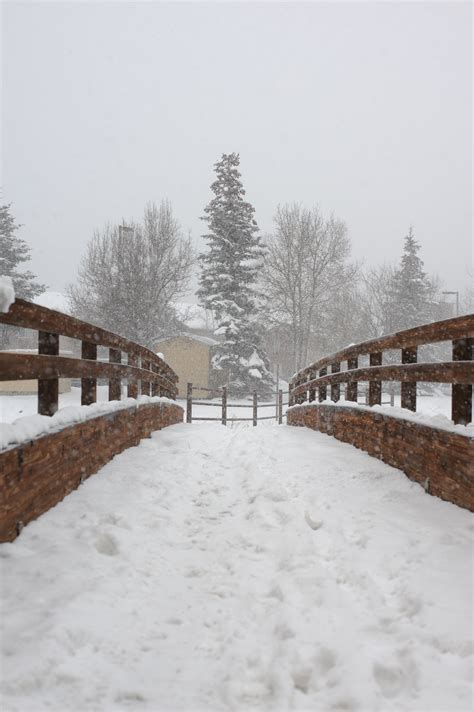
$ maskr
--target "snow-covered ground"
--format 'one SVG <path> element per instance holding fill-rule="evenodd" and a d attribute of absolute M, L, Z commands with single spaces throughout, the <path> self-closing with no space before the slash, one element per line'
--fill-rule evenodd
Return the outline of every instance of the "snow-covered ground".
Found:
<path fill-rule="evenodd" d="M 208 423 L 171 426 L 118 456 L 60 504 L 27 527 L 14 543 L 0 545 L 2 577 L 2 709 L 21 712 L 99 710 L 198 711 L 229 710 L 328 710 L 451 712 L 472 710 L 472 554 L 473 516 L 466 511 L 430 496 L 400 473 L 350 446 L 313 431 L 285 426 L 228 428 Z"/>

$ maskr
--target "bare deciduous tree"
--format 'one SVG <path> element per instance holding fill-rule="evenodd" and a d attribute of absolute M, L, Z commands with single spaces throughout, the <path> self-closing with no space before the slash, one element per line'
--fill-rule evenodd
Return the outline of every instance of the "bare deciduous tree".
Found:
<path fill-rule="evenodd" d="M 325 321 L 324 317 L 336 293 L 355 277 L 356 267 L 348 262 L 350 251 L 350 243 L 344 222 L 332 216 L 328 219 L 324 219 L 318 208 L 306 209 L 297 204 L 279 206 L 275 218 L 276 230 L 267 240 L 268 251 L 263 278 L 266 297 L 268 318 L 271 324 L 289 336 L 293 367 L 295 371 L 307 364 L 310 356 L 314 357 L 314 342 Z"/>
<path fill-rule="evenodd" d="M 118 333 L 147 346 L 151 346 L 156 338 L 175 330 L 177 321 L 174 303 L 186 290 L 194 257 L 189 239 L 183 239 L 179 225 L 173 216 L 171 205 L 163 201 L 158 208 L 153 202 L 146 206 L 142 223 L 129 225 L 127 229 L 106 227 L 102 232 L 95 233 L 80 264 L 77 283 L 69 288 L 72 310 L 74 314 Z"/>

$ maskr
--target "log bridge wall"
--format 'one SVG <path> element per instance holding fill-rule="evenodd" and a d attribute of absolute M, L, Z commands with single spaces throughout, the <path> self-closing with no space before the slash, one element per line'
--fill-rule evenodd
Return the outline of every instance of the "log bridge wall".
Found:
<path fill-rule="evenodd" d="M 288 425 L 305 426 L 329 434 L 344 442 L 350 443 L 389 464 L 402 470 L 412 479 L 422 484 L 428 492 L 474 512 L 474 439 L 462 434 L 391 416 L 388 411 L 372 411 L 356 406 L 359 382 L 368 382 L 369 406 L 381 405 L 382 381 L 395 381 L 401 383 L 401 407 L 416 412 L 417 398 L 417 381 L 451 384 L 451 416 L 454 424 L 466 425 L 472 421 L 472 394 L 474 379 L 473 347 L 474 343 L 474 315 L 467 315 L 414 328 L 352 346 L 317 361 L 295 375 L 290 382 Z M 452 342 L 452 360 L 439 363 L 418 363 L 418 347 L 446 341 Z M 399 349 L 401 352 L 401 364 L 384 364 L 384 353 Z M 331 402 L 336 403 L 341 399 L 341 384 L 345 384 L 345 398 L 349 403 L 342 407 L 327 403 L 329 386 Z M 359 368 L 360 356 L 368 356 L 370 366 Z"/>
<path fill-rule="evenodd" d="M 8 447 L 0 453 L 0 541 L 12 541 L 25 525 L 53 506 L 118 453 L 134 445 L 153 431 L 183 421 L 183 410 L 176 402 L 178 377 L 166 363 L 150 350 L 110 332 L 56 311 L 17 299 L 6 314 L 0 314 L 0 323 L 38 330 L 38 354 L 16 354 L 0 351 L 0 381 L 38 379 L 38 414 L 52 416 L 58 409 L 58 378 L 81 378 L 81 405 L 89 405 L 97 401 L 97 378 L 108 378 L 108 396 L 110 401 L 121 400 L 122 379 L 127 379 L 127 397 L 136 399 L 138 395 L 165 396 L 168 400 L 132 404 L 23 443 Z M 81 341 L 81 358 L 59 357 L 59 336 L 64 336 Z M 109 351 L 109 363 L 97 361 L 97 347 L 106 347 Z"/>

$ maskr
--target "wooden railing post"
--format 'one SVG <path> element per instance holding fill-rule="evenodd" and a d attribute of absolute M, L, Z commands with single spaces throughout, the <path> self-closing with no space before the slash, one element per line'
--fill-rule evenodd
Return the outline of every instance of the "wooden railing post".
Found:
<path fill-rule="evenodd" d="M 280 389 L 278 393 L 278 423 L 282 425 L 283 413 L 283 391 Z"/>
<path fill-rule="evenodd" d="M 55 379 L 38 379 L 38 413 L 42 415 L 52 416 L 58 409 L 59 387 L 59 381 L 56 377 Z M 38 331 L 38 354 L 45 355 L 59 355 L 59 335 L 42 331 Z"/>
<path fill-rule="evenodd" d="M 314 402 L 316 398 L 316 390 L 314 387 L 309 389 L 309 402 Z M 312 371 L 310 371 L 309 378 L 310 381 L 314 379 L 316 377 L 316 373 Z"/>
<path fill-rule="evenodd" d="M 417 386 L 416 382 L 401 382 L 401 407 L 406 408 L 412 411 L 416 411 L 417 390 Z M 402 357 L 402 364 L 415 363 L 417 362 L 417 347 L 403 348 L 401 353 Z"/>
<path fill-rule="evenodd" d="M 300 404 L 303 402 L 304 398 L 301 393 L 295 395 L 295 404 Z M 295 382 L 295 388 L 299 387 L 299 386 L 301 383 L 301 379 L 296 379 Z"/>
<path fill-rule="evenodd" d="M 253 392 L 253 426 L 257 426 L 257 403 L 258 405 L 257 396 L 257 392 L 255 389 Z"/>
<path fill-rule="evenodd" d="M 326 400 L 327 396 L 327 386 L 325 385 L 320 385 L 318 391 L 318 398 L 319 402 Z M 327 375 L 327 367 L 323 367 L 325 368 L 320 369 L 319 373 L 319 377 Z"/>
<path fill-rule="evenodd" d="M 338 402 L 340 399 L 340 384 L 338 383 L 336 384 L 331 384 L 331 400 L 334 402 Z M 336 373 L 340 372 L 340 362 L 335 362 L 331 364 L 331 373 Z"/>
<path fill-rule="evenodd" d="M 144 395 L 149 396 L 150 394 L 150 382 L 146 380 L 142 379 L 144 380 L 141 380 L 141 395 Z M 141 368 L 145 370 L 150 370 L 150 362 L 146 360 L 142 359 L 142 361 Z"/>
<path fill-rule="evenodd" d="M 381 404 L 382 384 L 381 380 L 369 380 L 369 400 L 368 405 L 372 406 Z M 376 352 L 375 353 L 371 353 L 369 358 L 370 366 L 378 366 L 382 365 L 382 352 Z"/>
<path fill-rule="evenodd" d="M 159 384 L 153 381 L 151 385 L 151 395 L 154 397 L 162 395 L 161 393 L 160 386 Z M 159 369 L 156 365 L 152 364 L 151 369 L 153 373 L 159 374 Z"/>
<path fill-rule="evenodd" d="M 121 378 L 109 378 L 108 399 L 109 401 L 121 399 Z M 121 352 L 119 349 L 109 348 L 109 363 L 121 363 Z"/>
<path fill-rule="evenodd" d="M 358 402 L 358 385 L 357 381 L 348 381 L 346 389 L 346 400 L 354 402 Z M 358 369 L 358 356 L 347 359 L 347 366 L 348 370 Z"/>
<path fill-rule="evenodd" d="M 465 425 L 472 421 L 472 384 L 452 384 L 452 419 L 455 424 L 460 424 Z M 470 337 L 459 339 L 453 341 L 452 357 L 454 361 L 469 361 L 473 360 L 474 338 Z"/>
<path fill-rule="evenodd" d="M 130 398 L 138 398 L 138 385 L 137 381 L 133 381 L 129 380 L 127 384 L 127 396 Z M 132 366 L 137 367 L 139 362 L 137 354 L 132 354 L 128 353 L 128 365 Z"/>
<path fill-rule="evenodd" d="M 188 382 L 187 385 L 186 411 L 186 422 L 188 423 L 192 423 L 192 402 L 193 384 Z"/>
<path fill-rule="evenodd" d="M 81 378 L 81 405 L 89 405 L 96 402 L 97 398 L 97 380 L 94 378 Z M 89 342 L 82 341 L 81 348 L 81 358 L 88 360 L 97 360 L 97 344 Z"/>
<path fill-rule="evenodd" d="M 295 403 L 300 406 L 302 402 L 303 404 L 305 400 L 305 394 L 303 393 L 298 393 L 298 394 L 295 398 Z M 301 386 L 303 383 L 301 377 L 296 379 L 295 384 L 296 387 Z"/>
<path fill-rule="evenodd" d="M 227 388 L 224 386 L 222 389 L 222 417 L 221 419 L 222 425 L 226 425 L 227 421 Z"/>

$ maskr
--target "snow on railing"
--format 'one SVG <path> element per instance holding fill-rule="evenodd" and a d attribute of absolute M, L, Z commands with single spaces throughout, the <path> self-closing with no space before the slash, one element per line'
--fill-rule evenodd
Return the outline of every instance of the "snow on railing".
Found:
<path fill-rule="evenodd" d="M 178 376 L 164 360 L 147 348 L 111 332 L 57 311 L 16 298 L 6 313 L 0 313 L 0 323 L 38 331 L 38 354 L 22 354 L 0 351 L 0 381 L 38 380 L 38 414 L 52 416 L 58 409 L 59 378 L 81 378 L 81 405 L 89 405 L 97 401 L 97 378 L 108 379 L 109 388 L 108 393 L 109 401 L 121 399 L 121 379 L 127 379 L 127 398 L 137 398 L 138 394 L 150 396 L 164 396 L 176 400 Z M 81 358 L 59 356 L 59 336 L 63 336 L 81 341 Z M 109 363 L 97 360 L 97 347 L 109 348 Z M 127 363 L 122 362 L 125 354 Z"/>
<path fill-rule="evenodd" d="M 289 396 L 290 406 L 315 401 L 317 392 L 319 403 L 326 400 L 329 385 L 331 401 L 339 402 L 341 384 L 346 384 L 346 401 L 358 401 L 358 382 L 368 382 L 368 406 L 381 405 L 382 381 L 401 382 L 401 407 L 416 412 L 416 400 L 417 382 L 431 382 L 452 384 L 452 399 L 451 416 L 455 424 L 464 425 L 472 421 L 472 391 L 474 380 L 473 348 L 474 342 L 474 313 L 424 325 L 351 346 L 319 360 L 294 375 L 289 385 Z M 418 363 L 418 347 L 443 342 L 452 341 L 452 360 L 435 363 Z M 401 364 L 383 364 L 383 352 L 401 349 Z M 360 355 L 368 355 L 370 365 L 360 369 L 358 360 Z M 347 370 L 341 370 L 342 362 L 347 363 Z"/>

